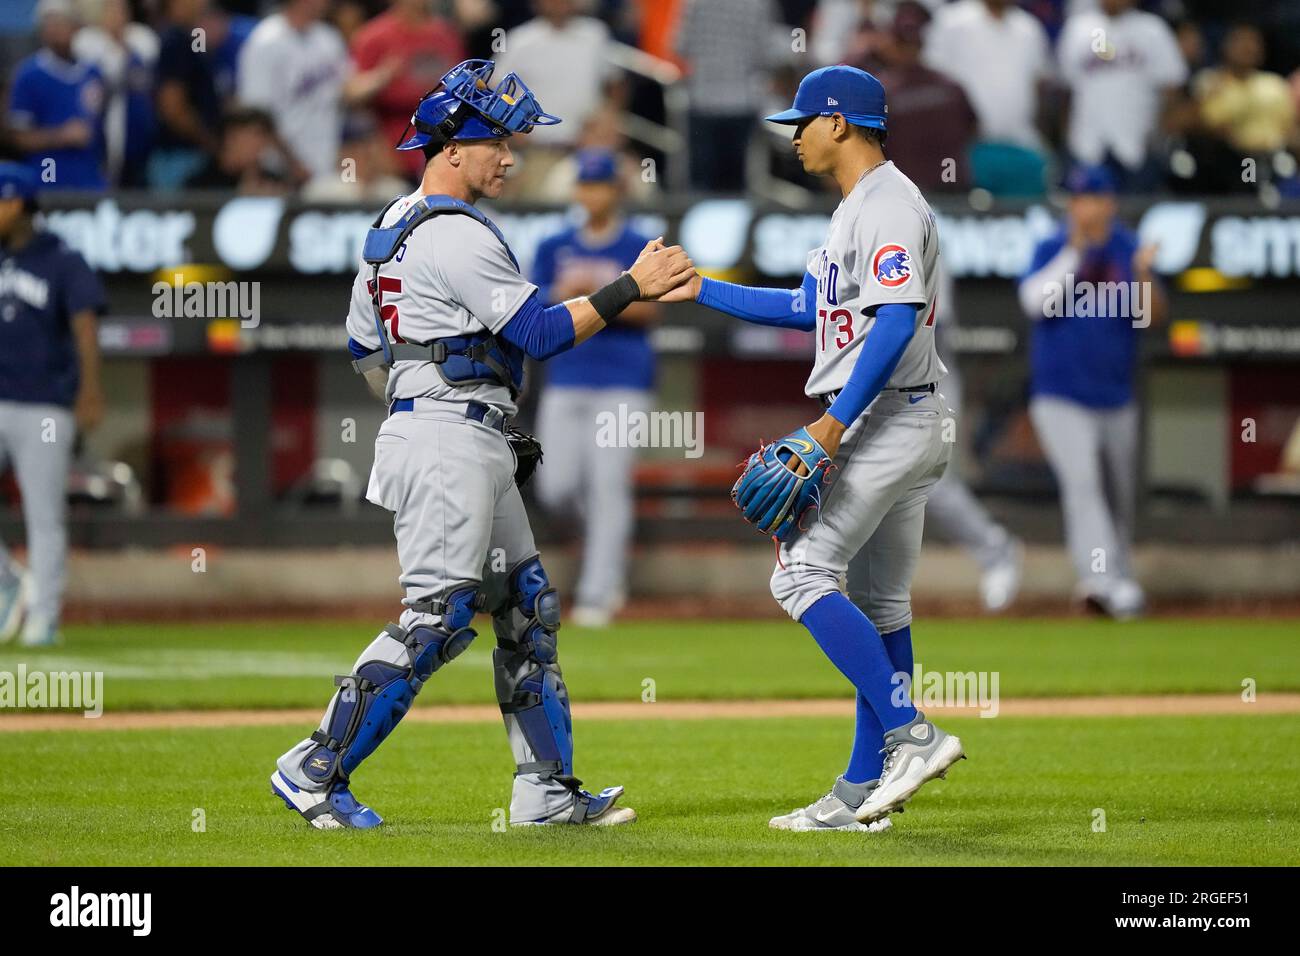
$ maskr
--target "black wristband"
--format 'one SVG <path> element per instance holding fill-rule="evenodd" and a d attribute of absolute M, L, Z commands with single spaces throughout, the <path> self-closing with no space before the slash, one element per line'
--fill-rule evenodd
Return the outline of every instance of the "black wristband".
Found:
<path fill-rule="evenodd" d="M 624 272 L 615 280 L 589 296 L 588 301 L 604 321 L 608 322 L 622 312 L 626 307 L 639 299 L 641 294 L 639 286 L 634 278 L 628 272 Z"/>

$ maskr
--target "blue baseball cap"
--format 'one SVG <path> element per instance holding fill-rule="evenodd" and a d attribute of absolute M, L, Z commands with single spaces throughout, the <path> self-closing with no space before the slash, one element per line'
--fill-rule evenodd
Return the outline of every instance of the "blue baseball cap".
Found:
<path fill-rule="evenodd" d="M 887 109 L 884 87 L 877 78 L 863 70 L 842 64 L 820 68 L 810 73 L 800 82 L 792 108 L 766 117 L 767 121 L 782 124 L 797 124 L 811 117 L 841 113 L 850 124 L 880 129 L 886 129 Z"/>
<path fill-rule="evenodd" d="M 1116 178 L 1109 168 L 1104 165 L 1078 164 L 1071 168 L 1064 181 L 1064 189 L 1072 195 L 1089 194 L 1114 194 L 1119 190 Z"/>
<path fill-rule="evenodd" d="M 580 151 L 575 156 L 577 171 L 577 183 L 605 182 L 611 182 L 617 180 L 617 158 L 611 150 L 593 148 Z"/>
<path fill-rule="evenodd" d="M 0 199 L 22 198 L 26 200 L 34 198 L 38 191 L 38 183 L 36 175 L 32 169 L 25 164 L 9 161 L 1 161 L 0 166 Z"/>

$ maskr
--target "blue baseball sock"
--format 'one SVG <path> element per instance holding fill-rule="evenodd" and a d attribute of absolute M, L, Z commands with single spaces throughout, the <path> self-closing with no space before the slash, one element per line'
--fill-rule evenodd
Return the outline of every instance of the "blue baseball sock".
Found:
<path fill-rule="evenodd" d="M 823 651 L 837 668 L 849 679 L 876 719 L 875 732 L 883 741 L 883 726 L 887 721 L 889 730 L 915 718 L 915 710 L 905 698 L 900 705 L 895 702 L 901 688 L 892 680 L 895 667 L 878 632 L 870 620 L 841 593 L 835 592 L 820 598 L 805 612 L 800 621 L 811 633 Z"/>
<path fill-rule="evenodd" d="M 909 692 L 914 668 L 914 660 L 910 624 L 900 629 L 881 635 L 895 673 L 902 673 L 907 675 Z M 904 721 L 899 721 L 892 726 L 897 726 Z"/>
<path fill-rule="evenodd" d="M 856 723 L 854 743 L 845 777 L 851 783 L 862 783 L 879 778 L 883 767 L 883 755 L 881 751 L 885 729 L 865 698 L 859 693 L 856 699 Z M 906 673 L 910 682 L 914 666 L 910 626 L 880 636 L 893 668 L 893 674 Z M 890 729 L 906 721 L 900 719 L 892 724 Z"/>

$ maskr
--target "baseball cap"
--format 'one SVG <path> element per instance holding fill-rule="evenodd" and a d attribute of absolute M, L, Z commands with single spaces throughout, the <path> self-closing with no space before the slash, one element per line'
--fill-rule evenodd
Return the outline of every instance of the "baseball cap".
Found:
<path fill-rule="evenodd" d="M 1064 182 L 1064 187 L 1067 192 L 1074 195 L 1085 194 L 1113 194 L 1117 192 L 1117 183 L 1115 177 L 1108 167 L 1100 165 L 1077 164 L 1068 173 Z"/>
<path fill-rule="evenodd" d="M 617 161 L 613 152 L 605 149 L 585 149 L 576 154 L 575 159 L 577 170 L 577 179 L 578 183 L 609 182 L 617 180 Z"/>
<path fill-rule="evenodd" d="M 23 164 L 10 161 L 0 161 L 0 199 L 11 199 L 16 198 L 31 199 L 36 196 L 38 189 L 37 178 L 33 170 Z"/>
<path fill-rule="evenodd" d="M 796 124 L 811 117 L 841 113 L 849 123 L 860 126 L 882 129 L 886 128 L 887 110 L 884 86 L 873 75 L 861 69 L 841 64 L 818 69 L 805 76 L 799 85 L 792 108 L 766 117 L 766 121 L 783 124 Z"/>

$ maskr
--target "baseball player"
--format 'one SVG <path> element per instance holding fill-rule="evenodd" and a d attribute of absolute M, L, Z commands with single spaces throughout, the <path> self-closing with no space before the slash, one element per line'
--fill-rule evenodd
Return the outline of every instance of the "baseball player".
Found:
<path fill-rule="evenodd" d="M 1031 322 L 1029 411 L 1038 439 L 1057 480 L 1065 519 L 1066 541 L 1078 579 L 1076 595 L 1088 608 L 1119 620 L 1141 615 L 1146 598 L 1133 573 L 1131 547 L 1136 501 L 1139 416 L 1134 396 L 1139 328 L 1163 321 L 1167 307 L 1163 291 L 1152 270 L 1155 247 L 1139 248 L 1136 236 L 1116 221 L 1115 178 L 1105 166 L 1076 166 L 1064 183 L 1070 195 L 1066 224 L 1038 245 L 1019 288 L 1020 303 Z M 1107 301 L 1106 289 L 1137 289 L 1123 300 Z M 1083 293 L 1095 292 L 1089 304 Z"/>
<path fill-rule="evenodd" d="M 634 447 L 597 447 L 596 424 L 601 412 L 617 414 L 621 404 L 634 414 L 650 408 L 655 374 L 655 357 L 647 327 L 658 318 L 662 307 L 645 301 L 628 307 L 604 334 L 553 360 L 547 365 L 547 383 L 538 405 L 538 437 L 550 453 L 547 467 L 538 473 L 537 498 L 549 509 L 579 511 L 584 531 L 584 547 L 572 621 L 582 627 L 605 627 L 625 602 L 627 554 L 634 524 L 633 469 L 637 455 Z M 576 199 L 586 213 L 586 221 L 542 241 L 536 253 L 532 276 L 544 301 L 557 302 L 596 290 L 633 263 L 648 240 L 628 225 L 617 209 L 623 192 L 613 152 L 593 148 L 578 153 Z"/>
<path fill-rule="evenodd" d="M 67 551 L 66 496 L 69 470 L 78 429 L 90 429 L 103 417 L 103 400 L 96 318 L 106 305 L 102 284 L 83 258 L 52 233 L 37 228 L 32 218 L 36 210 L 37 176 L 26 163 L 0 162 L 0 473 L 11 463 L 20 489 L 31 570 L 27 575 L 0 544 L 0 640 L 9 640 L 21 629 L 21 643 L 30 647 L 58 644 Z"/>
<path fill-rule="evenodd" d="M 814 367 L 804 390 L 826 410 L 822 418 L 754 455 L 733 494 L 746 517 L 778 540 L 778 561 L 770 591 L 792 618 L 807 627 L 818 644 L 857 690 L 856 734 L 848 766 L 825 797 L 770 822 L 773 828 L 796 830 L 881 830 L 890 825 L 887 816 L 964 754 L 960 741 L 937 728 L 912 706 L 905 690 L 912 671 L 910 584 L 919 555 L 927 493 L 943 473 L 951 454 L 942 423 L 951 414 L 936 385 L 946 372 L 934 348 L 939 247 L 933 212 L 912 183 L 885 156 L 886 92 L 873 75 L 840 64 L 813 71 L 800 83 L 793 108 L 766 119 L 796 127 L 792 143 L 807 172 L 834 178 L 843 196 L 824 245 L 810 253 L 802 286 L 794 290 L 751 288 L 695 276 L 663 301 L 697 301 L 748 321 L 814 332 Z M 805 493 L 821 505 L 815 515 L 789 503 Z M 790 483 L 797 471 L 806 475 L 802 490 Z"/>
<path fill-rule="evenodd" d="M 560 603 L 539 558 L 517 483 L 537 459 L 536 443 L 509 428 L 527 355 L 541 361 L 586 340 L 633 302 L 660 294 L 690 277 L 692 265 L 680 248 L 647 247 L 631 267 L 593 294 L 543 308 L 534 285 L 523 278 L 501 232 L 473 203 L 500 195 L 512 158 L 508 138 L 560 120 L 544 112 L 527 86 L 513 72 L 492 87 L 493 62 L 473 59 L 455 66 L 419 104 L 411 120 L 415 132 L 397 148 L 423 151 L 427 162 L 419 191 L 389 203 L 367 236 L 346 322 L 355 367 L 388 404 L 389 416 L 377 435 L 367 499 L 393 512 L 405 606 L 399 623 L 385 625 L 343 678 L 317 730 L 279 758 L 272 791 L 319 829 L 375 827 L 382 819 L 350 792 L 350 774 L 394 729 L 432 673 L 464 651 L 476 635 L 470 625 L 480 609 L 491 613 L 497 643 L 492 656 L 496 692 L 516 766 L 510 812 L 512 824 L 620 824 L 636 819 L 632 809 L 616 807 L 622 786 L 589 794 L 573 774 L 573 741 L 567 690 L 556 658 Z"/>

